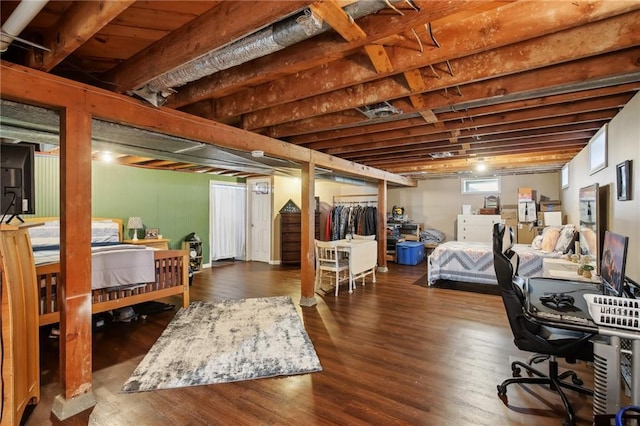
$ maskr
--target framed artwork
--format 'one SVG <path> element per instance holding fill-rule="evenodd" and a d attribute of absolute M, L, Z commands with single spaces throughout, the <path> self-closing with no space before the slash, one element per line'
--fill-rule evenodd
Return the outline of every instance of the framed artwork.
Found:
<path fill-rule="evenodd" d="M 146 228 L 145 231 L 145 239 L 158 239 L 159 231 L 159 229 L 157 228 Z"/>
<path fill-rule="evenodd" d="M 593 174 L 607 167 L 607 124 L 605 124 L 592 138 L 589 143 L 589 174 Z"/>
<path fill-rule="evenodd" d="M 621 201 L 631 200 L 631 172 L 632 160 L 626 160 L 616 166 L 616 183 L 617 199 Z"/>
<path fill-rule="evenodd" d="M 569 173 L 568 164 L 565 164 L 561 170 L 561 188 L 566 190 L 569 186 Z"/>

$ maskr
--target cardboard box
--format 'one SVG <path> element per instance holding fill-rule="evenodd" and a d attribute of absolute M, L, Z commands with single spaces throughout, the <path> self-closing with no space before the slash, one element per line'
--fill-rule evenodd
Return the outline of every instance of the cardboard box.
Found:
<path fill-rule="evenodd" d="M 501 218 L 507 220 L 513 219 L 516 220 L 517 218 L 517 208 L 511 209 L 505 209 L 503 208 L 501 212 Z"/>
<path fill-rule="evenodd" d="M 559 200 L 551 200 L 547 201 L 544 201 L 540 202 L 540 211 L 543 212 L 548 212 L 561 211 L 562 207 L 561 201 Z"/>
<path fill-rule="evenodd" d="M 533 189 L 531 188 L 518 188 L 518 201 L 532 201 L 534 200 L 533 195 Z"/>
<path fill-rule="evenodd" d="M 534 238 L 542 232 L 543 227 L 539 227 L 535 226 L 531 227 L 526 223 L 519 223 L 517 228 L 518 230 L 517 238 L 517 242 L 521 244 L 531 244 Z"/>

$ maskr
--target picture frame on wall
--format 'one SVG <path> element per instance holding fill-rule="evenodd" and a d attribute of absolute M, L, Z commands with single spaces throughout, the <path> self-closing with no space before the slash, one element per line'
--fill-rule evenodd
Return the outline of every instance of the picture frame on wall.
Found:
<path fill-rule="evenodd" d="M 591 139 L 588 146 L 589 148 L 589 174 L 593 174 L 607 167 L 607 137 L 608 131 L 607 124 L 604 124 Z"/>
<path fill-rule="evenodd" d="M 616 166 L 616 185 L 617 199 L 620 201 L 624 201 L 631 200 L 631 174 L 632 160 L 626 160 Z"/>

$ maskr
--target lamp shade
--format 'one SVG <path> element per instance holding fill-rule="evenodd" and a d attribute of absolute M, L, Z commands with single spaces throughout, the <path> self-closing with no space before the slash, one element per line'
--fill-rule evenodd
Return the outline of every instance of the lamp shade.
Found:
<path fill-rule="evenodd" d="M 138 229 L 143 228 L 143 224 L 141 218 L 139 217 L 129 217 L 128 222 L 127 228 L 130 229 Z"/>

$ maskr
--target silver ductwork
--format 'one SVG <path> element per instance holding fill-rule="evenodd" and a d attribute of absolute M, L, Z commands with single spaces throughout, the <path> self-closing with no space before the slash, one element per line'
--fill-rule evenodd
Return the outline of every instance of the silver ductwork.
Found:
<path fill-rule="evenodd" d="M 307 8 L 302 12 L 229 44 L 224 47 L 207 53 L 191 61 L 148 82 L 131 92 L 156 106 L 162 106 L 171 94 L 175 92 L 175 88 L 225 69 L 233 67 L 257 58 L 273 53 L 327 31 L 332 28 Z M 374 13 L 400 0 L 373 0 L 356 2 L 345 7 L 344 11 L 354 20 Z"/>

